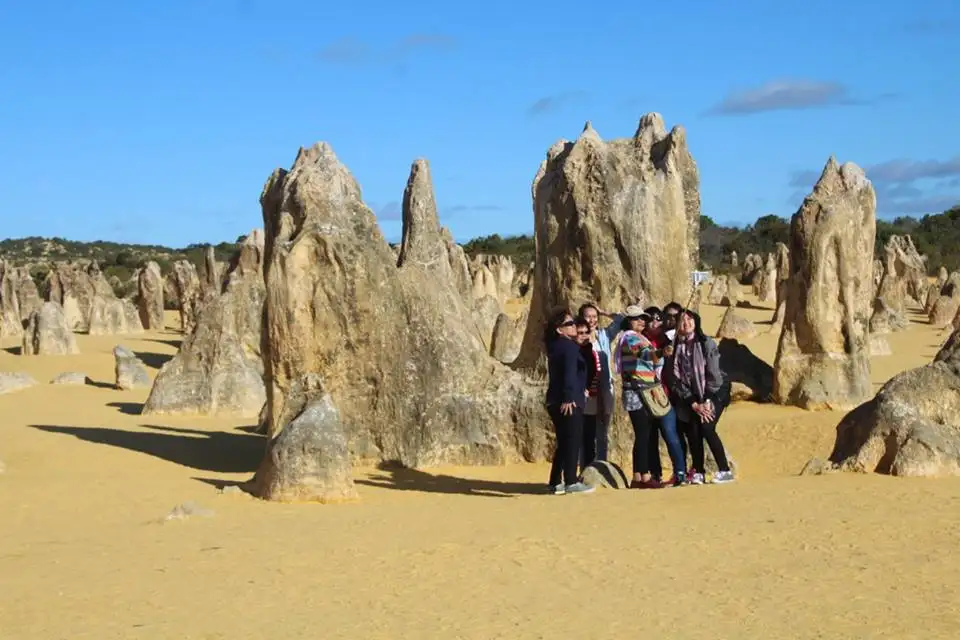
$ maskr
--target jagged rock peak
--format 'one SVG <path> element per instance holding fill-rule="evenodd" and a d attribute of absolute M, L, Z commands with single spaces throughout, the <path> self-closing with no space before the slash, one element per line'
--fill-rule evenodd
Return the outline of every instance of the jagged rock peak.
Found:
<path fill-rule="evenodd" d="M 419 158 L 412 163 L 408 180 L 403 196 L 402 211 L 402 242 L 397 263 L 401 267 L 406 261 L 412 260 L 425 262 L 437 257 L 442 244 L 440 227 L 429 164 L 426 159 Z"/>

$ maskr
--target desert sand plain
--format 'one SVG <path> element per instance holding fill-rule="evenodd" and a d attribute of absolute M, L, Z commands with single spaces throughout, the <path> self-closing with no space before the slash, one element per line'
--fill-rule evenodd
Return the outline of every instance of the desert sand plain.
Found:
<path fill-rule="evenodd" d="M 0 477 L 0 638 L 231 638 L 540 638 L 585 637 L 748 638 L 958 638 L 960 628 L 960 479 L 910 479 L 858 474 L 796 475 L 811 456 L 828 456 L 840 414 L 749 403 L 734 404 L 721 423 L 721 433 L 739 467 L 736 484 L 649 491 L 599 491 L 591 496 L 545 496 L 546 465 L 355 471 L 361 502 L 337 506 L 272 504 L 218 488 L 248 480 L 262 457 L 263 442 L 250 419 L 146 418 L 137 414 L 149 390 L 114 391 L 112 347 L 119 342 L 138 353 L 154 374 L 180 343 L 175 316 L 168 313 L 168 330 L 127 337 L 77 336 L 82 355 L 20 357 L 15 339 L 2 340 L 0 371 L 28 371 L 40 385 L 0 397 L 0 457 L 6 468 Z M 876 388 L 897 372 L 930 362 L 946 335 L 914 313 L 909 330 L 888 336 L 894 355 L 872 359 Z M 48 385 L 55 373 L 82 370 L 97 384 L 77 387 Z M 744 343 L 772 364 L 778 336 L 762 333 Z M 164 520 L 175 506 L 190 502 L 209 511 L 184 519 Z M 759 324 L 770 319 L 770 305 L 759 304 L 740 313 Z M 706 329 L 716 330 L 724 308 L 703 306 Z"/>

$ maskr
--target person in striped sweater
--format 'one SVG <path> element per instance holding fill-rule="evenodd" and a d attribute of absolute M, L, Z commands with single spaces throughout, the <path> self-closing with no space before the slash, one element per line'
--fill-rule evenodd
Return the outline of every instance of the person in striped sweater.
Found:
<path fill-rule="evenodd" d="M 671 431 L 664 423 L 673 420 L 674 426 L 676 417 L 672 407 L 668 414 L 661 418 L 654 418 L 643 402 L 639 391 L 659 384 L 657 370 L 663 358 L 671 354 L 673 350 L 668 346 L 659 350 L 643 333 L 650 316 L 638 305 L 631 305 L 626 309 L 622 332 L 616 346 L 616 369 L 621 377 L 623 385 L 623 406 L 629 415 L 635 436 L 633 451 L 633 480 L 630 487 L 642 489 L 661 488 L 662 484 L 650 474 L 650 430 L 658 427 L 667 439 Z M 679 449 L 679 442 L 675 442 L 675 448 Z M 676 427 L 672 431 L 675 440 Z"/>

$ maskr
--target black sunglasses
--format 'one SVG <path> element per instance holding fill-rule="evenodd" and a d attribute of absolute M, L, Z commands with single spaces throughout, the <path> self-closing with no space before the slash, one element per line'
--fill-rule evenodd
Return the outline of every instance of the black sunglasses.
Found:
<path fill-rule="evenodd" d="M 577 323 L 576 322 L 575 320 L 567 320 L 559 325 L 559 327 L 566 327 L 573 326 Z"/>

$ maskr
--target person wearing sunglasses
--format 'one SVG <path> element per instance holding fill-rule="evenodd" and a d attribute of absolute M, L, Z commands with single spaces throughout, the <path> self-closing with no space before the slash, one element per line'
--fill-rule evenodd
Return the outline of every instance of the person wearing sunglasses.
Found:
<path fill-rule="evenodd" d="M 649 430 L 650 440 L 648 449 L 650 458 L 650 472 L 655 482 L 661 482 L 663 473 L 662 463 L 660 455 L 660 436 L 662 432 L 673 467 L 673 476 L 666 481 L 666 486 L 680 486 L 686 482 L 686 446 L 678 429 L 676 412 L 672 411 L 660 419 L 659 423 Z M 664 328 L 664 314 L 656 305 L 644 309 L 647 320 L 643 333 L 653 346 L 665 355 L 655 366 L 656 380 L 662 385 L 664 393 L 669 396 L 668 379 L 671 369 L 672 346 Z"/>
<path fill-rule="evenodd" d="M 609 421 L 609 415 L 603 415 L 604 405 L 604 391 L 611 386 L 609 361 L 596 347 L 595 334 L 588 320 L 580 316 L 576 319 L 577 341 L 587 365 L 587 395 L 583 420 L 583 434 L 580 461 L 581 474 L 589 464 L 598 459 L 597 450 L 599 425 L 605 420 Z"/>
<path fill-rule="evenodd" d="M 577 474 L 583 430 L 583 412 L 586 402 L 587 364 L 577 340 L 577 323 L 568 309 L 560 309 L 552 314 L 548 320 L 544 333 L 548 370 L 548 386 L 546 396 L 546 406 L 554 426 L 556 435 L 556 447 L 551 468 L 549 482 L 551 491 L 556 495 L 589 493 L 595 490 L 580 481 Z"/>

